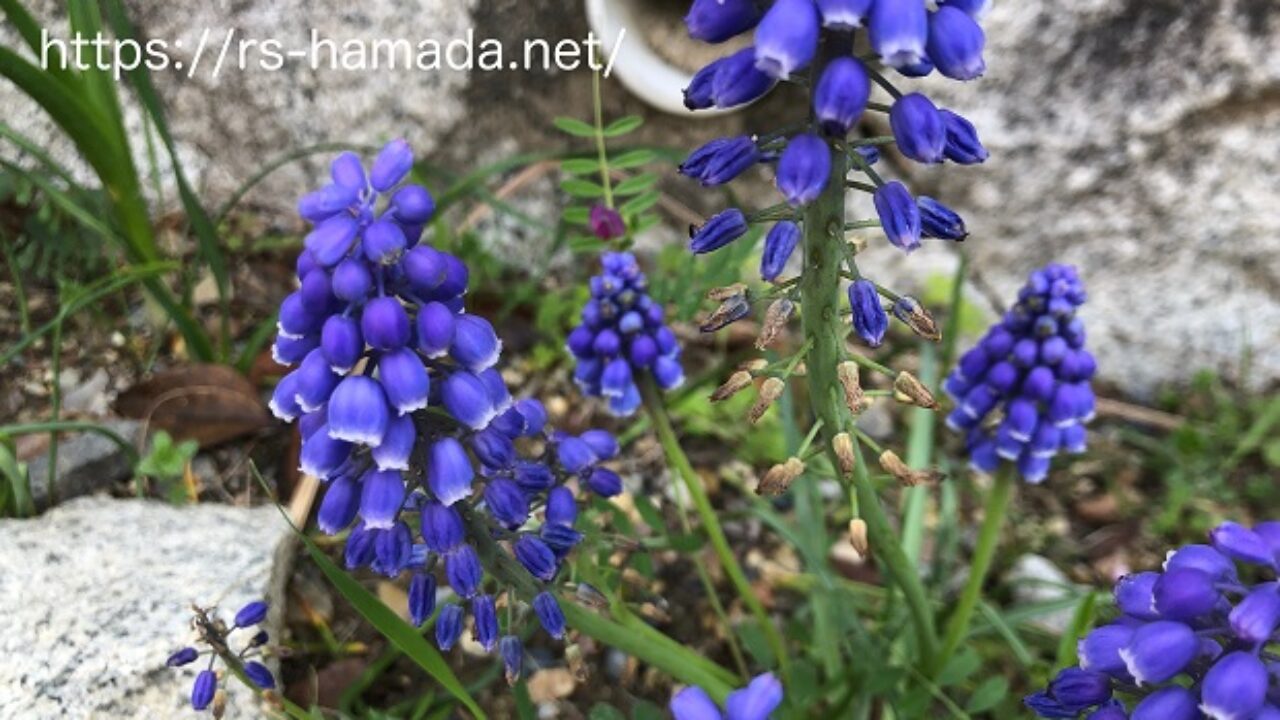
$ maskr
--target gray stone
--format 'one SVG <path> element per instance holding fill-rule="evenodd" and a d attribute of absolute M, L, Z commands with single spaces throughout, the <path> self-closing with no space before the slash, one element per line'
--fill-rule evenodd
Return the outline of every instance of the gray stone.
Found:
<path fill-rule="evenodd" d="M 1018 558 L 1004 580 L 1012 589 L 1015 602 L 1021 604 L 1044 603 L 1063 599 L 1078 594 L 1076 588 L 1059 568 L 1043 556 L 1028 554 Z M 1029 622 L 1053 634 L 1062 634 L 1070 626 L 1074 613 L 1074 609 L 1069 608 L 1041 615 Z"/>
<path fill-rule="evenodd" d="M 1276 168 L 1280 165 L 1280 5 L 1270 0 L 1147 0 L 1060 2 L 996 2 L 986 21 L 988 74 L 978 82 L 962 84 L 931 79 L 923 85 L 941 102 L 974 120 L 992 157 L 981 167 L 911 168 L 913 183 L 963 212 L 973 236 L 963 246 L 999 294 L 1009 297 L 1031 269 L 1052 259 L 1079 265 L 1091 295 L 1084 314 L 1103 375 L 1143 394 L 1162 381 L 1186 379 L 1194 368 L 1216 368 L 1239 378 L 1245 348 L 1255 349 L 1247 381 L 1257 386 L 1280 377 L 1280 353 L 1268 352 L 1280 342 L 1280 204 L 1277 200 Z M 950 253 L 936 245 L 904 262 L 881 250 L 878 265 L 917 277 L 952 264 Z"/>
<path fill-rule="evenodd" d="M 52 490 L 49 482 L 48 455 L 43 453 L 28 464 L 32 499 L 37 510 L 42 510 L 57 502 L 93 493 L 109 487 L 114 483 L 128 478 L 133 470 L 127 452 L 116 443 L 99 433 L 85 432 L 71 437 L 59 443 L 56 471 Z M 137 447 L 141 426 L 134 420 L 108 420 L 100 424 Z"/>
<path fill-rule="evenodd" d="M 51 718 L 183 718 L 192 712 L 186 705 L 196 666 L 170 670 L 164 664 L 169 652 L 191 642 L 190 604 L 218 605 L 227 618 L 249 600 L 265 598 L 273 604 L 266 628 L 278 637 L 291 531 L 272 505 L 249 509 L 211 504 L 181 508 L 150 501 L 83 498 L 58 507 L 35 519 L 0 521 L 0 616 L 6 620 L 0 638 L 0 718 L 28 720 Z M 261 717 L 256 698 L 235 681 L 226 684 L 229 694 L 228 717 Z"/>

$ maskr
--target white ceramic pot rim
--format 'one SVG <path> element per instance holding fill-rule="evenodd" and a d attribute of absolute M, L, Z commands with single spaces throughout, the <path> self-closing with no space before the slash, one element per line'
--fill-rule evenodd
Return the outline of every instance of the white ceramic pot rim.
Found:
<path fill-rule="evenodd" d="M 705 118 L 723 115 L 734 110 L 709 109 L 692 112 L 683 105 L 683 89 L 689 85 L 692 74 L 669 63 L 656 52 L 638 30 L 639 25 L 635 20 L 635 8 L 646 0 L 584 0 L 589 26 L 601 40 L 606 58 L 614 53 L 619 37 L 623 38 L 617 54 L 612 73 L 631 93 L 654 108 L 670 114 L 692 118 Z"/>

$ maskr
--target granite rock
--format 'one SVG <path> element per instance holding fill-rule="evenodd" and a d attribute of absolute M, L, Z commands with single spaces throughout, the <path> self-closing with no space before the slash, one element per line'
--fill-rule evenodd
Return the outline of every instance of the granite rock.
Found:
<path fill-rule="evenodd" d="M 49 485 L 48 456 L 45 452 L 30 461 L 28 468 L 32 500 L 37 511 L 42 511 L 57 502 L 89 494 L 108 488 L 114 483 L 129 478 L 132 471 L 132 462 L 123 447 L 99 433 L 85 432 L 70 437 L 59 443 L 54 485 Z M 101 426 L 137 447 L 142 425 L 135 420 L 104 420 Z"/>
<path fill-rule="evenodd" d="M 35 519 L 0 521 L 0 617 L 6 618 L 0 638 L 0 718 L 39 720 L 47 718 L 180 718 L 192 712 L 186 705 L 196 665 L 171 670 L 163 665 L 169 653 L 192 640 L 189 605 L 218 605 L 228 617 L 249 600 L 266 597 L 273 607 L 266 626 L 277 637 L 292 533 L 272 505 L 249 509 L 217 505 L 203 505 L 180 508 L 156 502 L 88 497 L 68 502 Z M 228 717 L 260 717 L 257 699 L 236 682 L 229 683 Z"/>

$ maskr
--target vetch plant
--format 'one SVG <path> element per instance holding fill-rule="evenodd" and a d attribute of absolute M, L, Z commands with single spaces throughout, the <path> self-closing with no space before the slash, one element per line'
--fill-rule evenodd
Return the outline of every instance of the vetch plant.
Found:
<path fill-rule="evenodd" d="M 1078 643 L 1079 666 L 1061 670 L 1043 691 L 1027 696 L 1025 705 L 1042 718 L 1075 718 L 1087 715 L 1092 720 L 1192 720 L 1203 717 L 1215 720 L 1267 719 L 1280 717 L 1274 655 L 1265 648 L 1280 639 L 1280 586 L 1276 578 L 1280 562 L 1280 522 L 1270 521 L 1248 528 L 1229 521 L 1210 531 L 1208 544 L 1189 544 L 1169 553 L 1161 572 L 1141 572 L 1122 577 L 1114 587 L 1115 603 L 1121 614 L 1110 623 L 1094 629 Z"/>

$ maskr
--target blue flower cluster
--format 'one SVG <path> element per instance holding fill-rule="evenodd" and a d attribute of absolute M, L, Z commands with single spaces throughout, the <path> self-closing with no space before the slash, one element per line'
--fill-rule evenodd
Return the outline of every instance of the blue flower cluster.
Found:
<path fill-rule="evenodd" d="M 790 137 L 773 135 L 762 138 L 747 136 L 716 139 L 692 152 L 679 171 L 709 187 L 727 183 L 759 162 L 776 163 L 776 185 L 788 204 L 797 210 L 817 199 L 832 182 L 842 182 L 844 173 L 833 173 L 833 158 L 847 157 L 841 166 L 863 173 L 872 183 L 852 185 L 873 194 L 878 224 L 892 244 L 908 253 L 919 247 L 924 237 L 961 241 L 968 235 L 960 215 L 930 197 L 915 198 L 900 181 L 883 181 L 873 168 L 879 159 L 881 142 L 850 140 L 848 135 L 869 108 L 886 109 L 870 100 L 874 84 L 883 88 L 893 101 L 887 109 L 893 142 L 903 156 L 920 163 L 976 164 L 988 158 L 973 125 L 960 115 L 935 105 L 924 93 L 899 91 L 879 70 L 888 67 L 908 79 L 937 73 L 964 82 L 983 75 L 985 37 L 978 21 L 987 8 L 985 0 L 939 0 L 937 10 L 929 10 L 923 0 L 776 0 L 763 11 L 755 0 L 694 0 L 685 22 L 692 37 L 716 44 L 754 28 L 754 45 L 715 61 L 697 73 L 684 93 L 689 109 L 726 108 L 753 101 L 817 61 L 819 46 L 848 49 L 822 61 L 812 79 L 812 120 L 808 128 Z M 745 235 L 751 220 L 739 210 L 730 208 L 693 230 L 690 248 L 695 254 L 712 252 Z M 774 283 L 800 238 L 798 215 L 778 222 L 767 236 L 761 266 L 761 278 Z M 855 31 L 865 27 L 872 56 L 853 55 Z"/>
<path fill-rule="evenodd" d="M 469 603 L 477 640 L 488 651 L 500 646 L 495 597 L 488 592 L 477 542 L 500 543 L 538 582 L 553 582 L 565 556 L 583 537 L 574 528 L 578 510 L 569 479 L 607 497 L 621 492 L 621 478 L 600 464 L 618 454 L 617 441 L 603 430 L 574 436 L 549 430 L 543 405 L 532 399 L 514 400 L 496 366 L 502 348 L 490 323 L 464 310 L 469 271 L 459 259 L 419 241 L 435 206 L 425 188 L 402 183 L 412 165 L 412 153 L 404 141 L 393 141 L 379 153 L 367 174 L 356 156 L 343 153 L 332 163 L 332 184 L 301 199 L 300 213 L 315 225 L 296 267 L 301 287 L 282 302 L 274 354 L 281 363 L 298 365 L 277 385 L 270 407 L 280 419 L 298 421 L 302 436 L 301 469 L 327 483 L 317 522 L 330 535 L 351 528 L 344 549 L 348 568 L 366 567 L 390 577 L 411 571 L 410 608 L 414 622 L 421 624 L 435 611 L 438 568 L 456 595 Z M 434 631 L 441 649 L 453 647 L 462 631 L 464 610 L 450 603 L 441 609 Z M 551 591 L 543 591 L 532 604 L 546 631 L 560 638 L 565 620 Z M 500 643 L 510 672 L 521 655 L 514 627 Z"/>
<path fill-rule="evenodd" d="M 1196 720 L 1207 717 L 1216 720 L 1280 720 L 1280 677 L 1276 657 L 1265 648 L 1280 641 L 1280 584 L 1280 522 L 1272 520 L 1249 529 L 1229 521 L 1209 532 L 1210 544 L 1190 544 L 1168 554 L 1162 572 L 1144 572 L 1122 577 L 1113 590 L 1121 616 L 1110 624 L 1094 629 L 1078 645 L 1079 666 L 1061 671 L 1045 689 L 1024 699 L 1026 705 L 1042 718 L 1076 718 L 1087 712 L 1089 720 Z M 1131 710 L 1114 694 L 1117 690 L 1136 699 Z"/>
<path fill-rule="evenodd" d="M 1017 302 L 974 348 L 965 353 L 942 387 L 958 404 L 946 420 L 952 430 L 965 433 L 972 466 L 984 472 L 994 472 L 1002 459 L 1016 463 L 1017 471 L 1027 482 L 1038 483 L 1047 476 L 1051 459 L 1059 452 L 1081 453 L 1086 449 L 1086 424 L 1094 416 L 1095 398 L 1090 382 L 1097 368 L 1094 358 L 1085 348 L 1085 328 L 1076 313 L 1087 295 L 1074 267 L 1052 264 L 1033 272 L 1019 293 Z M 1001 416 L 993 431 L 984 421 L 998 410 Z"/>
<path fill-rule="evenodd" d="M 245 676 L 260 690 L 272 690 L 276 688 L 274 676 L 264 664 L 256 659 L 269 639 L 268 632 L 257 627 L 265 620 L 269 608 L 266 602 L 254 601 L 241 608 L 236 614 L 230 626 L 207 610 L 196 607 L 193 625 L 199 637 L 198 642 L 207 647 L 208 665 L 196 675 L 190 698 L 193 709 L 200 711 L 213 707 L 214 716 L 221 716 L 223 699 L 218 687 L 219 679 L 214 669 L 215 661 L 221 656 L 225 662 L 229 657 L 240 666 Z M 181 667 L 194 663 L 203 653 L 190 645 L 173 652 L 166 661 L 167 667 Z M 230 635 L 237 630 L 254 631 L 243 643 L 243 648 L 232 655 Z"/>
<path fill-rule="evenodd" d="M 607 398 L 609 411 L 616 416 L 630 416 L 643 402 L 638 384 L 643 373 L 651 373 L 661 390 L 678 388 L 684 381 L 680 347 L 674 333 L 665 325 L 663 307 L 649 296 L 647 280 L 633 255 L 625 252 L 607 252 L 602 257 L 603 272 L 590 280 L 591 298 L 582 311 L 580 325 L 572 330 L 567 339 L 567 347 L 576 360 L 575 381 L 586 395 Z"/>
<path fill-rule="evenodd" d="M 723 713 L 705 691 L 697 687 L 688 687 L 677 693 L 670 702 L 670 709 L 675 720 L 768 720 L 783 698 L 783 686 L 772 673 L 765 673 L 754 677 L 747 686 L 732 692 L 727 697 Z"/>

